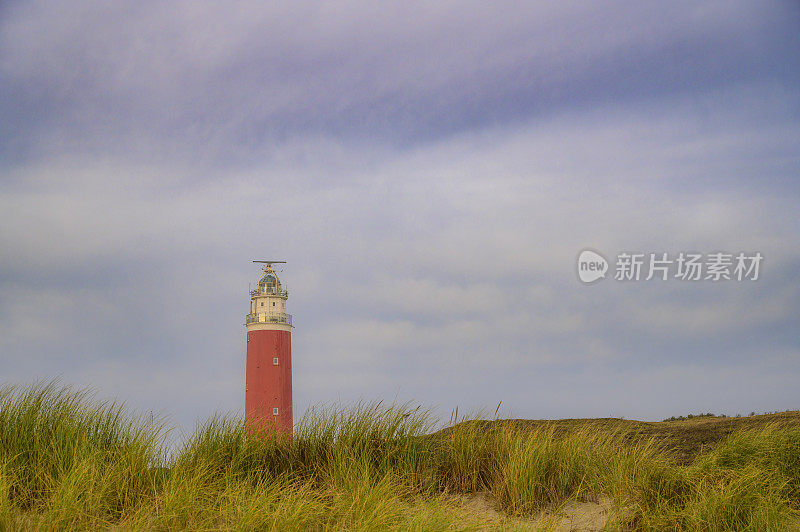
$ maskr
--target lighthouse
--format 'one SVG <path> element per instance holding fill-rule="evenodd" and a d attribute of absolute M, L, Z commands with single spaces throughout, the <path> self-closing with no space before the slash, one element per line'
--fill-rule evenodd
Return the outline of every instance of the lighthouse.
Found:
<path fill-rule="evenodd" d="M 248 424 L 290 435 L 293 427 L 292 392 L 291 339 L 292 318 L 286 307 L 288 292 L 282 285 L 274 268 L 274 264 L 283 264 L 283 261 L 252 261 L 262 264 L 262 273 L 255 289 L 250 291 L 250 310 L 246 317 L 246 334 L 247 338 L 245 408 L 245 418 Z"/>

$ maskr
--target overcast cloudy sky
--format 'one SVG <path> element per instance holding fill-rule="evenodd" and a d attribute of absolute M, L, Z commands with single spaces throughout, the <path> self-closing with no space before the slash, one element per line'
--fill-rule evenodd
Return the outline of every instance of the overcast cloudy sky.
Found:
<path fill-rule="evenodd" d="M 137 410 L 162 412 L 184 429 L 218 411 L 243 411 L 247 285 L 258 278 L 253 259 L 286 259 L 282 279 L 291 292 L 295 417 L 313 403 L 364 399 L 413 400 L 448 416 L 450 409 L 493 411 L 502 400 L 502 415 L 535 418 L 615 416 L 650 419 L 703 411 L 723 413 L 800 409 L 800 6 L 796 1 L 726 2 L 291 2 L 283 9 L 261 2 L 4 2 L 0 8 L 0 382 L 23 383 L 43 379 L 94 387 L 102 398 L 120 398 Z M 601 251 L 612 263 L 620 252 L 760 252 L 764 257 L 758 281 L 615 281 L 612 276 L 586 286 L 576 276 L 576 256 L 586 247 Z"/>

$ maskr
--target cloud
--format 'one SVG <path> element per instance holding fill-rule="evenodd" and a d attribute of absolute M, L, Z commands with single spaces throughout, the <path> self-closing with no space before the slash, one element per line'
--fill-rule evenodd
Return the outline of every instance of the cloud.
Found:
<path fill-rule="evenodd" d="M 188 160 L 227 165 L 252 163 L 254 154 L 274 151 L 271 145 L 296 136 L 344 137 L 375 144 L 411 145 L 497 124 L 520 123 L 577 108 L 589 108 L 614 102 L 624 105 L 680 94 L 712 93 L 737 84 L 746 85 L 777 77 L 796 80 L 795 56 L 784 52 L 797 42 L 789 6 L 761 9 L 751 2 L 633 6 L 613 3 L 592 8 L 553 2 L 528 7 L 455 3 L 414 3 L 392 8 L 360 3 L 337 6 L 293 2 L 291 9 L 254 4 L 222 10 L 215 4 L 141 2 L 134 5 L 25 3 L 8 6 L 0 32 L 0 72 L 4 79 L 6 128 L 15 135 L 4 154 L 15 161 L 26 154 L 76 151 L 162 161 L 183 154 Z"/>

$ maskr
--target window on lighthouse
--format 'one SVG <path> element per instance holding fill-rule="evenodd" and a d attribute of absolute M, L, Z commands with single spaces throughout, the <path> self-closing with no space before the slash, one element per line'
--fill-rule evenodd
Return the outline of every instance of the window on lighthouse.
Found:
<path fill-rule="evenodd" d="M 274 357 L 273 360 L 273 364 L 277 366 L 278 364 L 279 366 L 279 359 L 278 357 Z"/>
<path fill-rule="evenodd" d="M 273 410 L 273 415 L 277 416 L 278 414 L 279 416 L 279 409 L 276 407 L 274 407 Z"/>

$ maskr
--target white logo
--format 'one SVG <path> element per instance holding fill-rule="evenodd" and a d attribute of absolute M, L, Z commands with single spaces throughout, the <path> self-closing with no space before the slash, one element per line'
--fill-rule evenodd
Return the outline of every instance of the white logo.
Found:
<path fill-rule="evenodd" d="M 579 279 L 585 283 L 591 283 L 601 278 L 605 278 L 605 274 L 608 269 L 609 265 L 606 259 L 600 254 L 590 250 L 583 250 L 578 257 L 577 270 Z"/>

